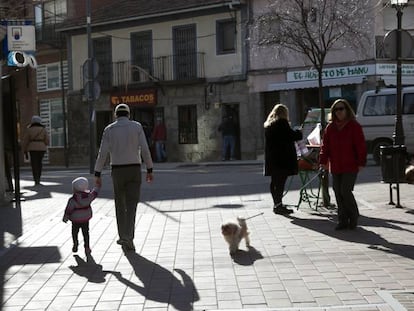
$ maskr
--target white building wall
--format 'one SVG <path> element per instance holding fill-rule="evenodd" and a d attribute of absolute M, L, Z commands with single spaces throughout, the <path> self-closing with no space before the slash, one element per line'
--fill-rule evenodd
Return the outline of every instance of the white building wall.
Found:
<path fill-rule="evenodd" d="M 205 53 L 204 61 L 206 78 L 217 78 L 225 76 L 242 74 L 242 44 L 239 34 L 237 40 L 237 50 L 235 54 L 216 55 L 216 21 L 231 18 L 230 13 L 224 13 L 212 15 L 178 20 L 174 21 L 120 29 L 104 31 L 105 35 L 112 37 L 112 61 L 114 62 L 130 60 L 130 34 L 136 32 L 151 30 L 153 39 L 153 57 L 173 55 L 172 29 L 176 26 L 195 24 L 197 33 L 197 52 L 201 52 Z M 87 58 L 87 39 L 86 35 L 72 36 L 72 50 L 73 60 L 72 64 L 73 78 L 73 86 L 74 90 L 79 90 L 83 88 L 81 84 L 81 67 Z M 237 34 L 241 33 L 240 13 L 237 13 Z M 102 37 L 104 33 L 93 33 L 92 38 Z"/>

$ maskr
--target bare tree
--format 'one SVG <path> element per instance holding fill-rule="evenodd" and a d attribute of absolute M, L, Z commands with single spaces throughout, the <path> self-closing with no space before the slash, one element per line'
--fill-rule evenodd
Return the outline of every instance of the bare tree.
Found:
<path fill-rule="evenodd" d="M 321 109 L 321 119 L 322 129 L 326 125 L 323 96 L 323 88 L 324 66 L 326 58 L 329 52 L 335 49 L 351 49 L 362 52 L 372 49 L 371 41 L 373 34 L 374 7 L 371 0 L 268 0 L 267 11 L 257 17 L 253 23 L 260 33 L 257 39 L 258 46 L 275 46 L 299 53 L 306 57 L 318 73 L 319 99 L 319 105 Z"/>
<path fill-rule="evenodd" d="M 320 119 L 322 132 L 326 124 L 323 91 L 324 65 L 328 54 L 336 49 L 349 49 L 355 52 L 372 51 L 371 38 L 374 27 L 375 8 L 372 4 L 373 0 L 268 0 L 268 5 L 266 10 L 254 20 L 257 35 L 257 42 L 258 46 L 278 46 L 280 54 L 287 50 L 292 55 L 292 51 L 303 55 L 312 65 L 317 72 L 319 92 L 318 100 L 321 111 Z M 326 171 L 322 176 L 322 194 L 324 206 L 330 206 L 330 198 L 328 190 L 329 184 L 328 175 Z"/>

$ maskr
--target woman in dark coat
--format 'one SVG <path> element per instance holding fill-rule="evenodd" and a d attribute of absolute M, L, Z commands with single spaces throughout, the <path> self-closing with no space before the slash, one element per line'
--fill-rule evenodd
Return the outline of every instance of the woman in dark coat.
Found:
<path fill-rule="evenodd" d="M 284 105 L 277 103 L 268 116 L 264 124 L 265 132 L 265 176 L 271 176 L 270 190 L 274 203 L 273 212 L 276 214 L 289 214 L 294 211 L 287 208 L 282 203 L 282 199 L 285 186 L 288 176 L 298 174 L 298 166 L 296 150 L 294 142 L 302 139 L 302 135 L 301 131 L 292 129 L 288 120 L 288 108 Z"/>

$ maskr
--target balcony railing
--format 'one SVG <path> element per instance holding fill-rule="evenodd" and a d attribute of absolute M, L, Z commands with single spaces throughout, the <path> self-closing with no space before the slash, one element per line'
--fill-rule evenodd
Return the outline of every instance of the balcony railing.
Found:
<path fill-rule="evenodd" d="M 59 32 L 56 32 L 56 28 L 61 24 L 57 24 L 53 23 L 54 24 L 37 24 L 35 28 L 36 34 L 36 40 L 38 43 L 42 43 L 51 45 L 57 47 L 63 47 L 64 41 L 63 35 Z"/>
<path fill-rule="evenodd" d="M 147 65 L 137 65 L 130 61 L 122 61 L 113 63 L 103 64 L 99 63 L 99 67 L 98 80 L 102 90 L 108 90 L 114 87 L 119 87 L 148 82 L 164 82 L 169 81 L 174 82 L 193 81 L 205 78 L 204 63 L 204 52 L 184 55 L 174 55 L 151 58 Z"/>

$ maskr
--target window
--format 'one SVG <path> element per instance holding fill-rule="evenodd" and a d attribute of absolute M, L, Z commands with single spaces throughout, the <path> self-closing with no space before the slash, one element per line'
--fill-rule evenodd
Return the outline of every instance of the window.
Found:
<path fill-rule="evenodd" d="M 101 89 L 107 90 L 112 87 L 112 64 L 111 41 L 111 37 L 103 37 L 94 39 L 93 40 L 93 49 L 96 61 L 98 62 L 99 68 L 97 80 L 100 84 Z"/>
<path fill-rule="evenodd" d="M 55 25 L 62 23 L 66 19 L 67 15 L 67 5 L 66 0 L 54 0 L 50 1 L 42 1 L 41 3 L 35 4 L 34 9 L 35 22 L 36 34 L 36 40 L 57 40 L 61 39 L 60 33 L 55 32 Z"/>
<path fill-rule="evenodd" d="M 132 80 L 137 81 L 148 80 L 148 76 L 141 69 L 152 75 L 153 72 L 152 67 L 152 35 L 151 31 L 144 31 L 146 32 L 132 33 L 131 36 L 131 54 L 132 66 L 139 66 L 132 68 Z"/>
<path fill-rule="evenodd" d="M 48 24 L 54 24 L 63 22 L 67 15 L 67 5 L 66 0 L 54 0 L 50 1 L 45 1 L 41 3 L 35 5 L 34 10 L 35 8 L 35 22 L 37 26 Z"/>
<path fill-rule="evenodd" d="M 50 147 L 64 147 L 64 125 L 62 103 L 62 98 L 54 98 L 52 99 L 46 99 L 40 100 L 40 116 L 42 119 L 42 123 L 45 125 L 50 137 Z"/>
<path fill-rule="evenodd" d="M 406 114 L 414 114 L 414 93 L 408 93 L 404 95 L 403 100 L 403 113 Z"/>
<path fill-rule="evenodd" d="M 375 36 L 375 51 L 376 57 L 377 59 L 382 58 L 386 58 L 386 53 L 384 47 L 384 36 L 377 36 L 379 35 Z"/>
<path fill-rule="evenodd" d="M 185 106 L 178 106 L 178 120 L 179 144 L 198 144 L 197 125 L 197 114 L 196 105 L 187 105 Z"/>
<path fill-rule="evenodd" d="M 196 45 L 197 41 L 196 36 L 196 25 L 184 25 L 182 26 L 173 27 L 173 31 L 174 67 L 174 71 L 175 79 L 180 80 L 186 80 L 193 79 L 197 77 L 197 55 L 196 53 L 197 49 Z"/>
<path fill-rule="evenodd" d="M 61 82 L 60 63 L 51 63 L 49 64 L 38 65 L 36 72 L 37 80 L 37 91 L 40 92 L 46 91 L 57 90 L 61 89 Z M 67 88 L 68 78 L 68 74 L 67 61 L 63 61 L 63 71 L 64 87 Z"/>
<path fill-rule="evenodd" d="M 371 96 L 367 97 L 363 112 L 364 117 L 365 116 L 380 116 L 391 115 L 395 114 L 395 106 L 396 96 L 394 95 L 379 95 L 377 96 Z"/>
<path fill-rule="evenodd" d="M 223 20 L 217 21 L 216 26 L 216 40 L 217 54 L 227 54 L 236 52 L 236 21 L 232 19 L 228 20 Z"/>

